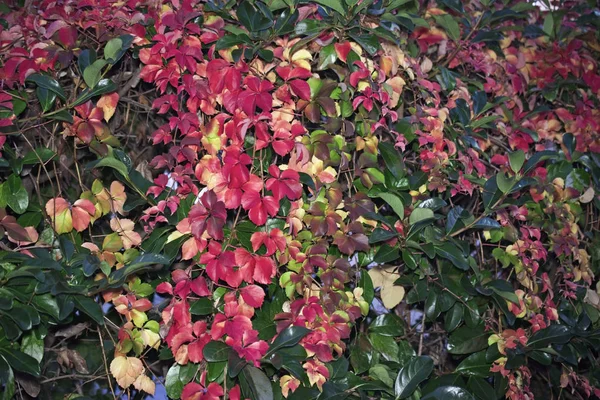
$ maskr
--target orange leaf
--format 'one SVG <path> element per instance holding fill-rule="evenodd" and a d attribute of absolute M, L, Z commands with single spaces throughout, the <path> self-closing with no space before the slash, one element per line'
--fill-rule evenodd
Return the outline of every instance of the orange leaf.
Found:
<path fill-rule="evenodd" d="M 118 93 L 115 93 L 104 95 L 99 99 L 97 103 L 97 107 L 102 108 L 104 116 L 104 120 L 108 122 L 115 112 L 119 97 Z"/>

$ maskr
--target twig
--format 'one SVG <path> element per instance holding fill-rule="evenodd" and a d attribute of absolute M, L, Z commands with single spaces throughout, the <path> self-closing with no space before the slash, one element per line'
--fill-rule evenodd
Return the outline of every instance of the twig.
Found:
<path fill-rule="evenodd" d="M 110 375 L 107 361 L 103 342 L 103 338 L 100 330 L 98 328 L 98 334 L 100 341 L 101 348 L 104 365 L 106 373 L 109 386 L 114 399 L 116 399 L 117 398 L 115 394 L 114 390 L 110 377 Z"/>

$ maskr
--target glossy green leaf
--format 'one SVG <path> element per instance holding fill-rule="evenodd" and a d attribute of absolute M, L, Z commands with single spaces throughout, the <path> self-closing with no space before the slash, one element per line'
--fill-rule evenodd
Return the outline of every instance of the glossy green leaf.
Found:
<path fill-rule="evenodd" d="M 391 193 L 382 192 L 377 195 L 386 202 L 391 207 L 398 217 L 402 220 L 404 219 L 404 206 L 401 199 L 397 196 Z M 411 216 L 412 218 L 412 213 Z"/>
<path fill-rule="evenodd" d="M 390 336 L 385 336 L 380 334 L 371 333 L 369 336 L 369 340 L 373 348 L 380 353 L 383 358 L 389 361 L 399 362 L 398 354 L 399 350 L 398 346 L 394 338 Z"/>
<path fill-rule="evenodd" d="M 486 377 L 490 375 L 491 363 L 486 360 L 486 351 L 480 351 L 469 356 L 460 363 L 456 369 L 455 372 L 465 375 L 482 377 Z"/>
<path fill-rule="evenodd" d="M 56 93 L 44 87 L 38 86 L 36 90 L 36 94 L 40 103 L 42 107 L 42 111 L 45 112 L 49 111 L 54 105 L 57 96 Z"/>
<path fill-rule="evenodd" d="M 467 385 L 469 391 L 474 394 L 477 399 L 482 400 L 497 400 L 493 387 L 483 379 L 473 376 L 469 378 Z"/>
<path fill-rule="evenodd" d="M 412 226 L 413 225 L 419 222 L 427 220 L 430 220 L 434 218 L 434 211 L 428 208 L 415 208 L 411 213 L 409 218 L 409 222 Z"/>
<path fill-rule="evenodd" d="M 212 362 L 222 362 L 228 360 L 229 352 L 231 348 L 223 342 L 217 341 L 211 341 L 204 346 L 203 353 L 204 357 L 207 361 Z"/>
<path fill-rule="evenodd" d="M 472 394 L 462 388 L 454 386 L 444 386 L 438 388 L 432 392 L 421 398 L 421 400 L 475 400 Z"/>
<path fill-rule="evenodd" d="M 461 250 L 455 245 L 449 242 L 434 246 L 437 255 L 450 261 L 453 265 L 462 270 L 469 270 L 470 267 L 467 258 L 463 255 Z"/>
<path fill-rule="evenodd" d="M 522 150 L 518 150 L 509 154 L 509 160 L 510 166 L 513 171 L 513 172 L 517 173 L 520 171 L 524 164 L 525 160 L 525 154 Z"/>
<path fill-rule="evenodd" d="M 396 315 L 391 313 L 378 315 L 371 323 L 368 328 L 369 332 L 381 335 L 386 336 L 396 337 L 403 336 L 405 331 L 404 322 L 401 318 Z"/>
<path fill-rule="evenodd" d="M 39 363 L 41 362 L 44 355 L 44 340 L 38 332 L 34 330 L 23 336 L 21 343 L 21 351 L 35 359 Z"/>
<path fill-rule="evenodd" d="M 102 326 L 104 325 L 104 317 L 102 309 L 99 304 L 92 299 L 88 297 L 80 295 L 73 295 L 72 298 L 75 304 L 78 309 L 86 314 L 94 320 L 98 324 Z"/>
<path fill-rule="evenodd" d="M 258 400 L 272 400 L 274 397 L 272 386 L 269 380 L 263 371 L 251 365 L 247 365 L 242 369 L 241 373 L 245 380 L 251 392 L 251 398 Z"/>
<path fill-rule="evenodd" d="M 346 11 L 341 0 L 315 0 L 316 3 L 334 10 L 342 16 L 346 16 Z"/>
<path fill-rule="evenodd" d="M 487 339 L 491 333 L 485 331 L 481 325 L 476 326 L 478 327 L 473 328 L 466 326 L 456 329 L 450 336 L 448 342 L 448 351 L 452 354 L 470 354 L 484 349 L 488 347 Z"/>
<path fill-rule="evenodd" d="M 191 303 L 190 312 L 193 315 L 200 315 L 200 316 L 213 314 L 214 308 L 212 302 L 207 298 L 201 298 Z"/>
<path fill-rule="evenodd" d="M 433 360 L 427 356 L 421 356 L 415 358 L 401 368 L 395 382 L 394 391 L 396 399 L 404 399 L 409 397 L 417 388 L 420 383 L 427 379 L 433 370 Z"/>
<path fill-rule="evenodd" d="M 401 155 L 394 145 L 388 142 L 380 142 L 378 146 L 379 151 L 383 159 L 386 166 L 390 171 L 395 178 L 399 179 L 405 176 L 405 167 Z"/>
<path fill-rule="evenodd" d="M 395 260 L 400 257 L 400 253 L 397 247 L 392 247 L 384 243 L 377 251 L 374 256 L 373 261 L 379 264 L 387 263 Z"/>
<path fill-rule="evenodd" d="M 96 61 L 97 57 L 96 51 L 93 49 L 85 49 L 80 52 L 80 53 L 78 57 L 78 65 L 80 72 L 83 72 L 88 66 L 92 64 Z"/>
<path fill-rule="evenodd" d="M 39 87 L 41 87 L 50 91 L 54 93 L 62 100 L 66 100 L 66 95 L 64 91 L 57 81 L 53 78 L 49 76 L 38 73 L 35 73 L 30 75 L 26 78 L 26 82 L 31 82 L 35 83 Z"/>
<path fill-rule="evenodd" d="M 36 359 L 20 351 L 16 350 L 6 347 L 0 349 L 0 356 L 4 356 L 3 357 L 14 370 L 38 377 L 40 374 L 40 365 Z"/>
<path fill-rule="evenodd" d="M 87 86 L 92 89 L 95 88 L 101 79 L 102 75 L 102 70 L 107 63 L 105 59 L 99 59 L 85 69 L 83 73 L 84 80 Z"/>
<path fill-rule="evenodd" d="M 444 314 L 444 322 L 445 322 L 444 326 L 447 332 L 451 332 L 455 330 L 459 326 L 463 319 L 463 315 L 464 309 L 462 304 L 457 302 L 452 307 L 448 312 Z"/>
<path fill-rule="evenodd" d="M 310 330 L 304 327 L 291 325 L 280 333 L 275 339 L 271 345 L 266 355 L 274 353 L 278 350 L 285 347 L 290 347 L 298 344 L 300 340 L 310 332 Z"/>
<path fill-rule="evenodd" d="M 108 79 L 101 79 L 94 87 L 85 89 L 78 97 L 73 104 L 73 106 L 77 106 L 83 104 L 94 97 L 109 93 L 116 92 L 117 88 L 116 84 L 112 80 Z"/>
<path fill-rule="evenodd" d="M 20 214 L 24 213 L 26 211 L 29 204 L 29 197 L 27 191 L 23 185 L 20 177 L 15 174 L 11 174 L 8 178 L 0 187 L 0 203 L 6 203 L 15 213 Z"/>
<path fill-rule="evenodd" d="M 573 336 L 574 336 L 572 330 L 568 327 L 564 325 L 553 324 L 534 333 L 529 339 L 526 346 L 532 349 L 540 349 L 552 344 L 564 344 L 570 341 Z"/>

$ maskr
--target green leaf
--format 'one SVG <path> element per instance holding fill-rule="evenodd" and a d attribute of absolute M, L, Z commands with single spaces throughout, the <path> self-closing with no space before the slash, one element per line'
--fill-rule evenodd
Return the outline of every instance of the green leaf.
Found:
<path fill-rule="evenodd" d="M 31 331 L 30 333 L 24 336 L 21 342 L 21 351 L 35 359 L 39 363 L 42 361 L 44 353 L 44 340 L 39 335 L 37 331 Z"/>
<path fill-rule="evenodd" d="M 37 86 L 36 93 L 42 107 L 42 111 L 45 112 L 49 111 L 53 106 L 55 102 L 57 96 L 55 92 L 53 92 L 46 88 Z"/>
<path fill-rule="evenodd" d="M 366 270 L 361 270 L 360 275 L 359 285 L 357 285 L 363 289 L 363 297 L 368 304 L 372 303 L 374 296 L 374 289 L 371 277 Z"/>
<path fill-rule="evenodd" d="M 524 164 L 525 160 L 525 154 L 522 150 L 518 150 L 509 154 L 509 161 L 511 168 L 513 172 L 518 173 L 520 171 Z"/>
<path fill-rule="evenodd" d="M 444 326 L 447 332 L 451 332 L 455 330 L 460 324 L 462 322 L 464 311 L 463 305 L 457 302 L 453 306 L 444 316 L 444 322 L 445 322 Z"/>
<path fill-rule="evenodd" d="M 404 219 L 404 207 L 401 199 L 397 196 L 391 193 L 382 192 L 377 195 L 386 202 L 393 210 L 400 219 Z M 433 212 L 430 213 L 433 215 Z M 412 218 L 412 213 L 411 216 Z"/>
<path fill-rule="evenodd" d="M 369 238 L 369 244 L 372 244 L 380 242 L 389 240 L 397 236 L 398 235 L 394 232 L 389 230 L 385 230 L 381 228 L 376 228 L 373 232 Z"/>
<path fill-rule="evenodd" d="M 102 309 L 99 304 L 92 299 L 88 297 L 81 295 L 73 295 L 72 297 L 76 307 L 83 312 L 89 316 L 98 324 L 102 326 L 104 325 L 104 320 L 103 313 Z"/>
<path fill-rule="evenodd" d="M 14 372 L 5 359 L 0 355 L 0 384 L 4 384 L 4 391 L 0 395 L 0 400 L 10 400 L 14 398 L 15 386 Z"/>
<path fill-rule="evenodd" d="M 301 339 L 309 333 L 310 333 L 310 329 L 304 327 L 291 325 L 287 328 L 278 335 L 271 345 L 268 351 L 265 356 L 275 353 L 278 350 L 285 347 L 290 347 L 298 344 Z"/>
<path fill-rule="evenodd" d="M 371 333 L 369 336 L 369 340 L 373 348 L 379 352 L 386 360 L 394 362 L 399 362 L 398 353 L 399 353 L 399 349 L 394 337 Z"/>
<path fill-rule="evenodd" d="M 460 28 L 456 20 L 452 15 L 448 14 L 444 14 L 442 15 L 436 15 L 434 16 L 436 23 L 442 27 L 447 32 L 449 37 L 456 43 L 460 38 Z"/>
<path fill-rule="evenodd" d="M 497 221 L 492 219 L 488 217 L 484 217 L 471 226 L 474 229 L 482 229 L 486 230 L 493 229 L 497 229 L 501 228 L 501 226 Z"/>
<path fill-rule="evenodd" d="M 476 116 L 480 114 L 484 109 L 487 103 L 487 95 L 485 91 L 475 91 L 472 96 L 473 108 L 473 114 Z"/>
<path fill-rule="evenodd" d="M 274 397 L 272 386 L 267 376 L 259 369 L 251 365 L 248 365 L 243 368 L 241 372 L 251 392 L 251 398 L 257 400 L 272 400 Z M 246 395 L 250 395 L 248 392 Z"/>
<path fill-rule="evenodd" d="M 526 162 L 522 173 L 524 175 L 534 169 L 540 162 L 558 157 L 558 153 L 555 151 L 545 150 L 547 151 L 542 151 L 534 153 Z"/>
<path fill-rule="evenodd" d="M 544 21 L 543 26 L 543 30 L 548 36 L 553 37 L 554 35 L 554 17 L 553 13 L 548 13 L 545 18 Z"/>
<path fill-rule="evenodd" d="M 456 369 L 455 372 L 465 375 L 483 377 L 488 377 L 490 374 L 491 362 L 486 361 L 486 351 L 480 351 L 469 356 L 460 363 Z"/>
<path fill-rule="evenodd" d="M 505 194 L 511 191 L 512 188 L 515 182 L 514 183 L 514 178 L 510 178 L 505 175 L 504 172 L 499 172 L 496 176 L 496 181 L 498 188 L 501 192 Z"/>
<path fill-rule="evenodd" d="M 123 44 L 122 40 L 119 38 L 113 38 L 106 43 L 104 50 L 104 56 L 107 60 L 112 59 L 113 61 L 116 57 Z"/>
<path fill-rule="evenodd" d="M 447 202 L 442 199 L 437 197 L 433 198 L 427 199 L 421 202 L 417 207 L 420 208 L 425 208 L 430 209 L 435 212 L 443 207 L 447 206 Z"/>
<path fill-rule="evenodd" d="M 99 82 L 101 78 L 102 74 L 102 68 L 108 63 L 103 59 L 97 60 L 91 65 L 86 68 L 83 73 L 84 80 L 88 88 L 94 88 Z"/>
<path fill-rule="evenodd" d="M 20 351 L 10 348 L 6 347 L 4 348 L 0 348 L 0 354 L 8 363 L 14 370 L 32 375 L 36 377 L 40 376 L 40 365 L 36 359 Z"/>
<path fill-rule="evenodd" d="M 203 353 L 204 357 L 207 361 L 212 362 L 218 362 L 227 361 L 229 355 L 230 347 L 223 342 L 217 341 L 211 341 L 204 346 Z"/>
<path fill-rule="evenodd" d="M 526 346 L 532 349 L 539 349 L 544 348 L 551 344 L 564 344 L 570 341 L 574 335 L 570 328 L 564 325 L 553 324 L 534 333 L 529 339 Z"/>
<path fill-rule="evenodd" d="M 468 379 L 467 385 L 468 389 L 480 400 L 497 400 L 494 392 L 494 388 L 488 383 L 483 379 L 472 376 Z"/>
<path fill-rule="evenodd" d="M 96 51 L 93 49 L 85 49 L 80 52 L 80 53 L 78 57 L 78 66 L 80 71 L 83 72 L 88 66 L 92 64 L 96 61 L 97 57 Z"/>
<path fill-rule="evenodd" d="M 77 106 L 83 104 L 94 97 L 102 95 L 107 93 L 116 92 L 117 88 L 116 84 L 111 80 L 106 78 L 101 80 L 92 88 L 88 88 L 83 91 L 82 92 L 73 104 L 73 106 Z"/>
<path fill-rule="evenodd" d="M 190 313 L 193 315 L 209 315 L 214 312 L 214 308 L 212 302 L 207 298 L 200 298 L 192 303 L 190 307 Z"/>
<path fill-rule="evenodd" d="M 342 16 L 346 16 L 346 11 L 341 0 L 315 0 L 315 2 L 319 4 L 330 8 L 334 10 Z"/>
<path fill-rule="evenodd" d="M 398 150 L 396 149 L 394 145 L 388 142 L 380 142 L 378 148 L 381 155 L 387 168 L 389 169 L 393 176 L 399 179 L 405 176 L 405 168 L 402 157 Z"/>
<path fill-rule="evenodd" d="M 248 363 L 245 359 L 239 357 L 236 351 L 230 351 L 227 366 L 227 372 L 230 378 L 235 378 L 240 372 Z"/>
<path fill-rule="evenodd" d="M 175 399 L 179 399 L 185 383 L 180 380 L 180 372 L 181 366 L 178 364 L 174 364 L 168 371 L 165 380 L 165 386 L 166 392 L 169 398 Z"/>
<path fill-rule="evenodd" d="M 490 334 L 491 333 L 485 332 L 481 324 L 474 328 L 464 326 L 454 331 L 450 336 L 448 342 L 448 351 L 452 354 L 470 354 L 484 349 L 488 347 L 487 339 Z"/>
<path fill-rule="evenodd" d="M 124 177 L 128 177 L 128 169 L 126 165 L 121 161 L 111 157 L 106 157 L 91 163 L 87 165 L 87 168 L 110 167 L 120 173 Z"/>
<path fill-rule="evenodd" d="M 421 400 L 475 400 L 475 398 L 468 392 L 464 389 L 456 386 L 443 386 L 438 388 L 432 392 L 421 398 Z"/>
<path fill-rule="evenodd" d="M 396 315 L 390 313 L 388 314 L 384 314 L 377 316 L 369 326 L 368 328 L 369 332 L 385 336 L 389 336 L 396 337 L 404 335 L 405 330 L 404 327 L 404 323 L 402 319 Z"/>
<path fill-rule="evenodd" d="M 352 38 L 364 49 L 372 56 L 376 54 L 380 47 L 380 43 L 378 38 L 374 35 L 370 34 L 358 34 L 350 32 L 349 35 Z"/>
<path fill-rule="evenodd" d="M 11 174 L 1 187 L 2 191 L 0 194 L 0 203 L 5 202 L 16 214 L 21 214 L 25 212 L 29 204 L 29 199 L 27 191 L 23 185 L 19 175 Z"/>
<path fill-rule="evenodd" d="M 108 62 L 113 65 L 119 61 L 132 45 L 134 39 L 133 35 L 126 34 L 120 36 L 116 38 L 111 39 L 106 45 L 104 51 L 104 56 Z"/>
<path fill-rule="evenodd" d="M 62 100 L 66 101 L 67 96 L 64 91 L 60 86 L 58 82 L 53 78 L 46 75 L 43 75 L 39 73 L 35 73 L 28 76 L 25 81 L 28 82 L 32 82 L 36 84 L 40 87 L 44 88 L 54 93 Z"/>
<path fill-rule="evenodd" d="M 247 34 L 243 33 L 244 34 L 236 34 L 226 35 L 222 37 L 216 42 L 215 47 L 216 51 L 229 48 L 238 45 L 245 43 L 246 44 L 251 44 L 252 42 L 250 38 L 249 38 Z"/>
<path fill-rule="evenodd" d="M 427 220 L 434 219 L 434 213 L 431 209 L 427 208 L 414 208 L 409 217 L 409 222 L 412 226 L 413 225 L 421 221 Z"/>
<path fill-rule="evenodd" d="M 495 205 L 499 201 L 502 196 L 502 192 L 498 188 L 497 179 L 497 175 L 494 175 L 485 182 L 483 189 L 483 193 L 482 195 L 484 207 L 488 209 Z"/>
<path fill-rule="evenodd" d="M 330 65 L 335 63 L 337 59 L 337 54 L 333 43 L 322 48 L 319 54 L 319 60 L 317 66 L 317 70 L 321 71 L 327 69 Z"/>
<path fill-rule="evenodd" d="M 463 254 L 461 250 L 455 245 L 448 242 L 446 242 L 435 246 L 435 251 L 437 255 L 450 261 L 453 265 L 462 270 L 468 270 L 470 267 L 467 258 Z"/>
<path fill-rule="evenodd" d="M 433 360 L 427 356 L 421 356 L 415 358 L 401 368 L 395 382 L 394 391 L 396 399 L 401 399 L 408 398 L 417 388 L 420 383 L 427 379 L 433 370 Z"/>
<path fill-rule="evenodd" d="M 236 15 L 240 23 L 245 27 L 252 33 L 256 33 L 263 30 L 270 28 L 273 24 L 273 20 L 264 15 L 260 10 L 256 10 L 250 1 L 244 1 L 238 6 L 236 11 Z"/>
<path fill-rule="evenodd" d="M 62 110 L 58 112 L 48 116 L 49 119 L 51 119 L 65 122 L 72 123 L 74 122 L 73 117 L 67 110 Z"/>
<path fill-rule="evenodd" d="M 380 264 L 387 263 L 397 259 L 401 256 L 397 247 L 392 247 L 384 243 L 377 251 L 373 259 L 374 262 Z"/>
<path fill-rule="evenodd" d="M 56 156 L 55 152 L 48 148 L 38 148 L 30 151 L 23 157 L 23 164 L 28 165 L 33 164 L 37 164 L 41 161 L 46 162 L 52 159 Z"/>

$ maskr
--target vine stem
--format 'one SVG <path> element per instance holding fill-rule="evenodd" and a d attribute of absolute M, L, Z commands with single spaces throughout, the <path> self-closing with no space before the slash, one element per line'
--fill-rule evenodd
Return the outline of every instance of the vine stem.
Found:
<path fill-rule="evenodd" d="M 110 378 L 110 374 L 107 361 L 105 350 L 103 342 L 103 338 L 100 330 L 97 330 L 100 341 L 101 349 L 105 370 L 107 377 L 108 383 L 114 400 L 117 398 Z"/>

